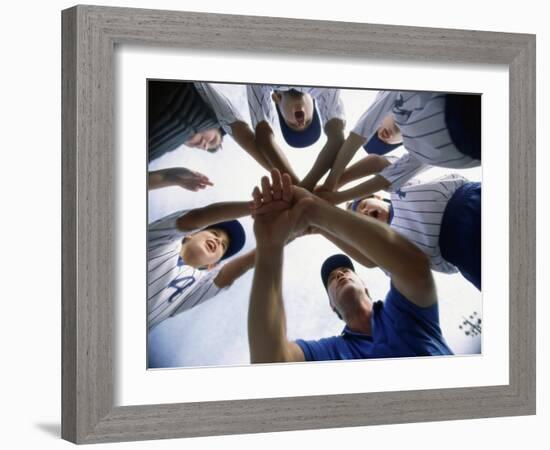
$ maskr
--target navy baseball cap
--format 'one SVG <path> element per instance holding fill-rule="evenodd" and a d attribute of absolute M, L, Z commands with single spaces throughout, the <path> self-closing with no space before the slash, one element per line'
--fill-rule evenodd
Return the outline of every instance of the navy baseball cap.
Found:
<path fill-rule="evenodd" d="M 355 271 L 354 265 L 349 257 L 343 254 L 335 254 L 326 259 L 323 264 L 321 268 L 321 278 L 326 290 L 328 290 L 328 279 L 332 271 L 341 267 L 345 267 Z"/>
<path fill-rule="evenodd" d="M 322 128 L 319 116 L 317 112 L 315 99 L 313 102 L 314 109 L 313 107 L 312 121 L 307 128 L 299 131 L 294 130 L 287 125 L 276 103 L 275 105 L 283 137 L 288 145 L 292 147 L 299 148 L 307 147 L 315 143 L 320 137 Z"/>
<path fill-rule="evenodd" d="M 386 143 L 380 139 L 377 131 L 367 143 L 362 146 L 367 153 L 371 154 L 384 155 L 389 152 L 397 148 L 402 145 L 402 143 L 394 144 L 390 144 Z"/>
<path fill-rule="evenodd" d="M 226 259 L 234 255 L 240 251 L 243 247 L 245 243 L 246 239 L 246 235 L 243 227 L 238 220 L 231 220 L 217 223 L 209 226 L 205 229 L 217 228 L 222 230 L 226 232 L 230 239 L 229 245 L 221 260 Z"/>

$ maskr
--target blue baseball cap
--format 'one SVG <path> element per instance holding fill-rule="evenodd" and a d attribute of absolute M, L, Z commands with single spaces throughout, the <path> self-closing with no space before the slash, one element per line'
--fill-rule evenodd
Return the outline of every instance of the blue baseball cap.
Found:
<path fill-rule="evenodd" d="M 234 255 L 240 251 L 243 247 L 245 243 L 246 239 L 246 235 L 243 227 L 238 220 L 230 220 L 228 221 L 220 222 L 209 226 L 204 229 L 216 228 L 220 229 L 224 231 L 228 234 L 229 238 L 229 246 L 220 260 L 226 259 Z"/>
<path fill-rule="evenodd" d="M 308 127 L 300 131 L 294 130 L 287 125 L 276 103 L 275 105 L 283 137 L 288 145 L 292 147 L 299 148 L 307 147 L 315 143 L 320 137 L 322 128 L 319 116 L 317 112 L 315 99 L 313 102 L 314 110 L 313 108 L 312 121 Z"/>
<path fill-rule="evenodd" d="M 345 267 L 355 271 L 354 265 L 349 257 L 343 254 L 335 254 L 326 259 L 323 264 L 321 268 L 321 278 L 325 288 L 328 290 L 328 279 L 332 271 L 341 267 Z"/>
<path fill-rule="evenodd" d="M 371 154 L 384 155 L 389 152 L 397 148 L 402 145 L 402 143 L 394 144 L 390 144 L 386 143 L 380 139 L 377 131 L 367 143 L 362 146 L 367 153 Z"/>

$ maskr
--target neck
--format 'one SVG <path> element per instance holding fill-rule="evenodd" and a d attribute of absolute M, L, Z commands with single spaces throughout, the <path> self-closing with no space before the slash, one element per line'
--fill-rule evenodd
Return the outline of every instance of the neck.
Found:
<path fill-rule="evenodd" d="M 365 299 L 358 303 L 354 309 L 346 312 L 344 317 L 348 328 L 352 331 L 372 335 L 372 301 L 367 296 Z"/>

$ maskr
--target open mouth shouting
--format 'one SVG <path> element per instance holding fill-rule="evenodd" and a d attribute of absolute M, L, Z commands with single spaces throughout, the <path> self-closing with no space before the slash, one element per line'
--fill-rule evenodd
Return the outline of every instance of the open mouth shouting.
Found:
<path fill-rule="evenodd" d="M 394 134 L 393 131 L 388 128 L 385 127 L 381 129 L 379 133 L 379 137 L 383 140 L 386 141 L 393 137 Z"/>
<path fill-rule="evenodd" d="M 205 242 L 205 245 L 208 251 L 212 253 L 215 253 L 217 249 L 217 245 L 215 241 L 211 239 L 207 239 Z"/>
<path fill-rule="evenodd" d="M 373 218 L 378 219 L 380 214 L 378 210 L 370 210 L 369 212 L 368 210 L 368 215 Z"/>
<path fill-rule="evenodd" d="M 294 115 L 298 126 L 301 126 L 305 125 L 305 113 L 302 111 L 295 111 Z"/>

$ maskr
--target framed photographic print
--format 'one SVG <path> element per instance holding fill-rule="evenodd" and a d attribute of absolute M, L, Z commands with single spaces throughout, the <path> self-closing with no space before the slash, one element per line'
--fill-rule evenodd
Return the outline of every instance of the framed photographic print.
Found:
<path fill-rule="evenodd" d="M 535 38 L 528 35 L 85 6 L 63 10 L 63 438 L 80 443 L 185 437 L 527 414 L 535 412 L 535 231 L 535 82 Z"/>

